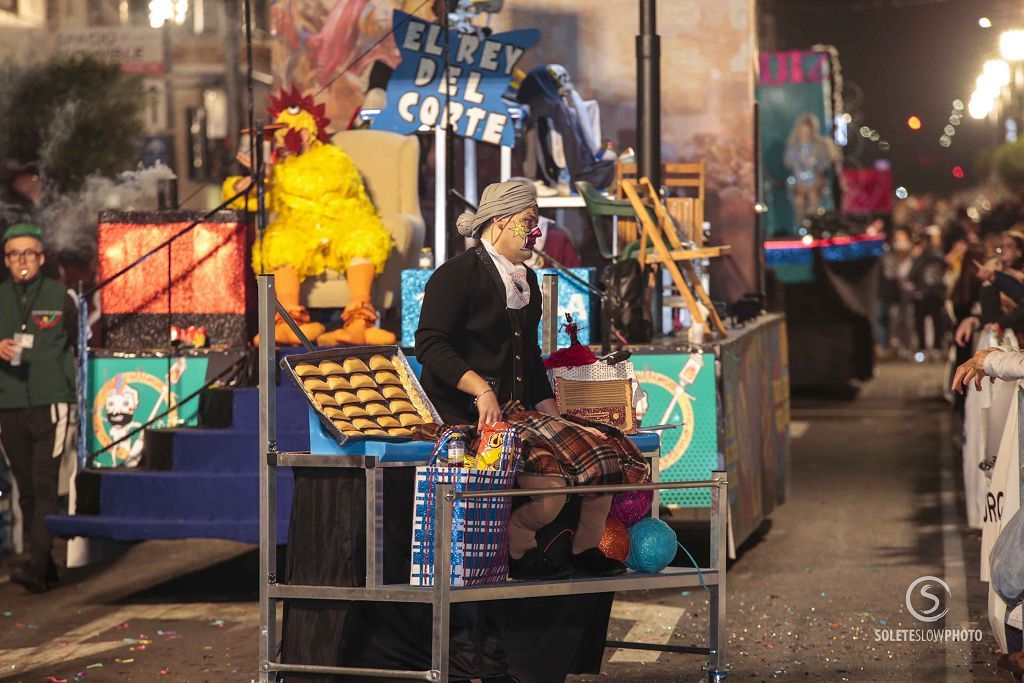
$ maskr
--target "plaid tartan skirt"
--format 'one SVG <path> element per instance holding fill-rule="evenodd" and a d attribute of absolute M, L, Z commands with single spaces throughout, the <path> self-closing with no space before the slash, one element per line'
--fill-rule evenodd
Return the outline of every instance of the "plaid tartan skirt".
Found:
<path fill-rule="evenodd" d="M 505 419 L 519 431 L 522 441 L 521 470 L 523 474 L 564 477 L 570 486 L 593 485 L 638 484 L 649 480 L 649 467 L 632 441 L 620 431 L 614 428 L 569 416 L 556 417 L 524 409 L 514 404 L 505 410 Z"/>

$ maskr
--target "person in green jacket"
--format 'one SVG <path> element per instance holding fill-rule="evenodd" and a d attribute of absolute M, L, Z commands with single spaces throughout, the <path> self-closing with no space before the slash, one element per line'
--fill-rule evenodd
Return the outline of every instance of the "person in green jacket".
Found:
<path fill-rule="evenodd" d="M 29 560 L 11 571 L 10 580 L 32 591 L 44 592 L 56 578 L 56 568 L 51 555 L 52 537 L 44 524 L 45 516 L 57 513 L 59 468 L 76 399 L 73 350 L 77 337 L 77 311 L 74 299 L 62 283 L 44 277 L 40 271 L 45 261 L 41 229 L 35 225 L 20 223 L 7 228 L 3 236 L 4 263 L 11 277 L 0 285 L 0 439 L 19 492 L 19 501 L 28 538 Z"/>

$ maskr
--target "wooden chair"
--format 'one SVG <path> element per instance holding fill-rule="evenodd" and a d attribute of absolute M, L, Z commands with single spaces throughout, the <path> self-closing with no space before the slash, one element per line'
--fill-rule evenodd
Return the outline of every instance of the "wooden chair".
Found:
<path fill-rule="evenodd" d="M 727 331 L 693 266 L 693 260 L 718 257 L 729 253 L 729 246 L 694 248 L 683 244 L 674 220 L 649 179 L 641 177 L 639 180 L 623 179 L 620 186 L 626 198 L 632 205 L 640 227 L 640 245 L 638 259 L 642 268 L 647 264 L 661 264 L 667 269 L 683 303 L 688 309 L 694 322 L 702 324 L 708 322 L 697 303 L 698 298 L 707 310 L 712 329 L 722 338 L 727 337 Z M 653 253 L 648 252 L 648 240 L 653 248 Z"/>
<path fill-rule="evenodd" d="M 662 168 L 662 184 L 671 192 L 678 190 L 686 196 L 670 196 L 665 199 L 666 210 L 675 220 L 685 238 L 700 247 L 704 246 L 703 224 L 704 220 L 705 184 L 705 162 L 701 160 L 693 163 L 665 163 Z M 636 179 L 638 172 L 636 163 L 620 163 L 616 163 L 616 176 L 617 198 L 624 198 L 622 181 Z M 620 222 L 620 231 L 633 231 L 632 238 L 624 232 L 623 239 L 630 241 L 637 239 L 636 226 Z"/>

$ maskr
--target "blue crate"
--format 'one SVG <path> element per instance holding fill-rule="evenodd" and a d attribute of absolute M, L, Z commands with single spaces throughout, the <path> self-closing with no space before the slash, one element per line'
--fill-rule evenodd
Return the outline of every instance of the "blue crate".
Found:
<path fill-rule="evenodd" d="M 578 283 L 565 277 L 560 277 L 558 291 L 559 304 L 558 309 L 560 322 L 564 320 L 564 313 L 570 313 L 581 328 L 579 337 L 582 344 L 597 343 L 600 337 L 600 332 L 597 328 L 599 302 L 594 295 Z M 432 269 L 411 269 L 402 271 L 401 295 L 402 307 L 402 334 L 401 345 L 407 349 L 415 346 L 415 332 L 418 326 L 426 282 L 434 272 Z M 570 272 L 592 285 L 596 283 L 596 268 L 571 268 Z M 559 332 L 558 341 L 559 348 L 569 346 L 569 336 L 564 330 Z M 559 274 L 552 269 L 537 269 L 538 280 L 542 281 L 545 274 Z"/>

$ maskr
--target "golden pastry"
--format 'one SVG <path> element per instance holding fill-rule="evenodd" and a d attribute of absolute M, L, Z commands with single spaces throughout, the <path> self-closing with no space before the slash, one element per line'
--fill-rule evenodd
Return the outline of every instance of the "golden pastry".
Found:
<path fill-rule="evenodd" d="M 319 375 L 320 373 L 316 365 L 305 363 L 300 363 L 295 366 L 294 370 L 296 375 L 301 378 L 306 377 Z"/>
<path fill-rule="evenodd" d="M 355 431 L 355 427 L 350 421 L 342 419 L 333 419 L 332 422 L 338 429 L 344 433 Z"/>
<path fill-rule="evenodd" d="M 354 374 L 349 377 L 349 382 L 353 388 L 375 388 L 376 384 L 371 376 L 364 374 Z"/>
<path fill-rule="evenodd" d="M 353 357 L 345 360 L 343 364 L 344 371 L 347 373 L 365 372 L 369 372 L 369 368 L 363 360 Z"/>
<path fill-rule="evenodd" d="M 364 417 L 368 414 L 362 406 L 358 404 L 353 403 L 351 404 L 343 405 L 342 409 L 346 416 L 350 418 L 360 417 Z"/>
<path fill-rule="evenodd" d="M 337 406 L 338 404 L 333 394 L 325 392 L 316 392 L 314 395 L 314 399 L 322 406 Z"/>
<path fill-rule="evenodd" d="M 361 389 L 357 391 L 357 396 L 360 402 L 364 402 L 383 401 L 384 399 L 380 393 L 374 389 Z"/>
<path fill-rule="evenodd" d="M 350 403 L 354 403 L 358 402 L 357 396 L 353 393 L 346 391 L 337 391 L 334 395 L 338 405 L 342 405 L 343 406 Z"/>
<path fill-rule="evenodd" d="M 378 384 L 383 385 L 401 385 L 401 381 L 394 372 L 386 371 L 380 371 L 375 374 L 375 378 Z"/>
<path fill-rule="evenodd" d="M 365 418 L 355 418 L 352 422 L 353 426 L 358 429 L 363 430 L 373 429 L 377 429 L 379 425 L 375 421 L 371 419 Z"/>
<path fill-rule="evenodd" d="M 363 435 L 374 436 L 389 436 L 388 432 L 378 428 L 373 429 L 368 429 L 363 431 Z"/>
<path fill-rule="evenodd" d="M 304 379 L 303 384 L 307 391 L 319 391 L 317 390 L 330 391 L 330 386 L 325 381 L 317 378 Z"/>
<path fill-rule="evenodd" d="M 396 414 L 399 413 L 415 413 L 416 410 L 412 404 L 405 400 L 392 400 L 389 405 L 391 412 Z"/>
<path fill-rule="evenodd" d="M 433 422 L 433 418 L 432 413 L 428 410 L 421 397 L 414 391 L 408 396 L 408 400 L 412 403 L 423 422 Z M 404 386 L 417 386 L 415 378 L 411 376 L 405 366 L 399 365 L 396 368 L 396 372 L 402 380 Z"/>
<path fill-rule="evenodd" d="M 328 406 L 323 409 L 325 415 L 330 418 L 344 418 L 344 413 L 341 408 Z"/>
<path fill-rule="evenodd" d="M 400 427 L 395 428 L 389 428 L 387 431 L 390 436 L 412 436 L 412 430 L 406 428 Z"/>
<path fill-rule="evenodd" d="M 368 414 L 376 416 L 379 415 L 387 415 L 391 412 L 386 405 L 379 403 L 370 403 L 365 406 L 365 408 Z"/>
<path fill-rule="evenodd" d="M 342 430 L 345 435 L 351 437 L 360 436 L 364 435 L 362 431 L 355 429 L 348 430 Z"/>
<path fill-rule="evenodd" d="M 331 388 L 335 390 L 344 389 L 352 389 L 351 385 L 348 380 L 340 376 L 329 376 L 326 381 Z"/>
<path fill-rule="evenodd" d="M 319 373 L 326 376 L 333 375 L 341 375 L 344 371 L 343 367 L 335 361 L 325 360 L 319 364 Z"/>
<path fill-rule="evenodd" d="M 409 397 L 404 388 L 400 386 L 389 385 L 382 387 L 383 396 L 388 399 L 398 399 L 407 400 Z"/>
<path fill-rule="evenodd" d="M 401 423 L 395 418 L 390 416 L 385 415 L 376 418 L 377 423 L 382 427 L 388 428 L 393 427 L 400 427 Z"/>
<path fill-rule="evenodd" d="M 371 357 L 369 361 L 369 368 L 374 371 L 381 370 L 393 370 L 394 366 L 391 361 L 387 357 L 378 354 Z"/>
<path fill-rule="evenodd" d="M 423 424 L 423 421 L 418 414 L 412 413 L 403 413 L 397 416 L 402 426 L 411 426 Z"/>

